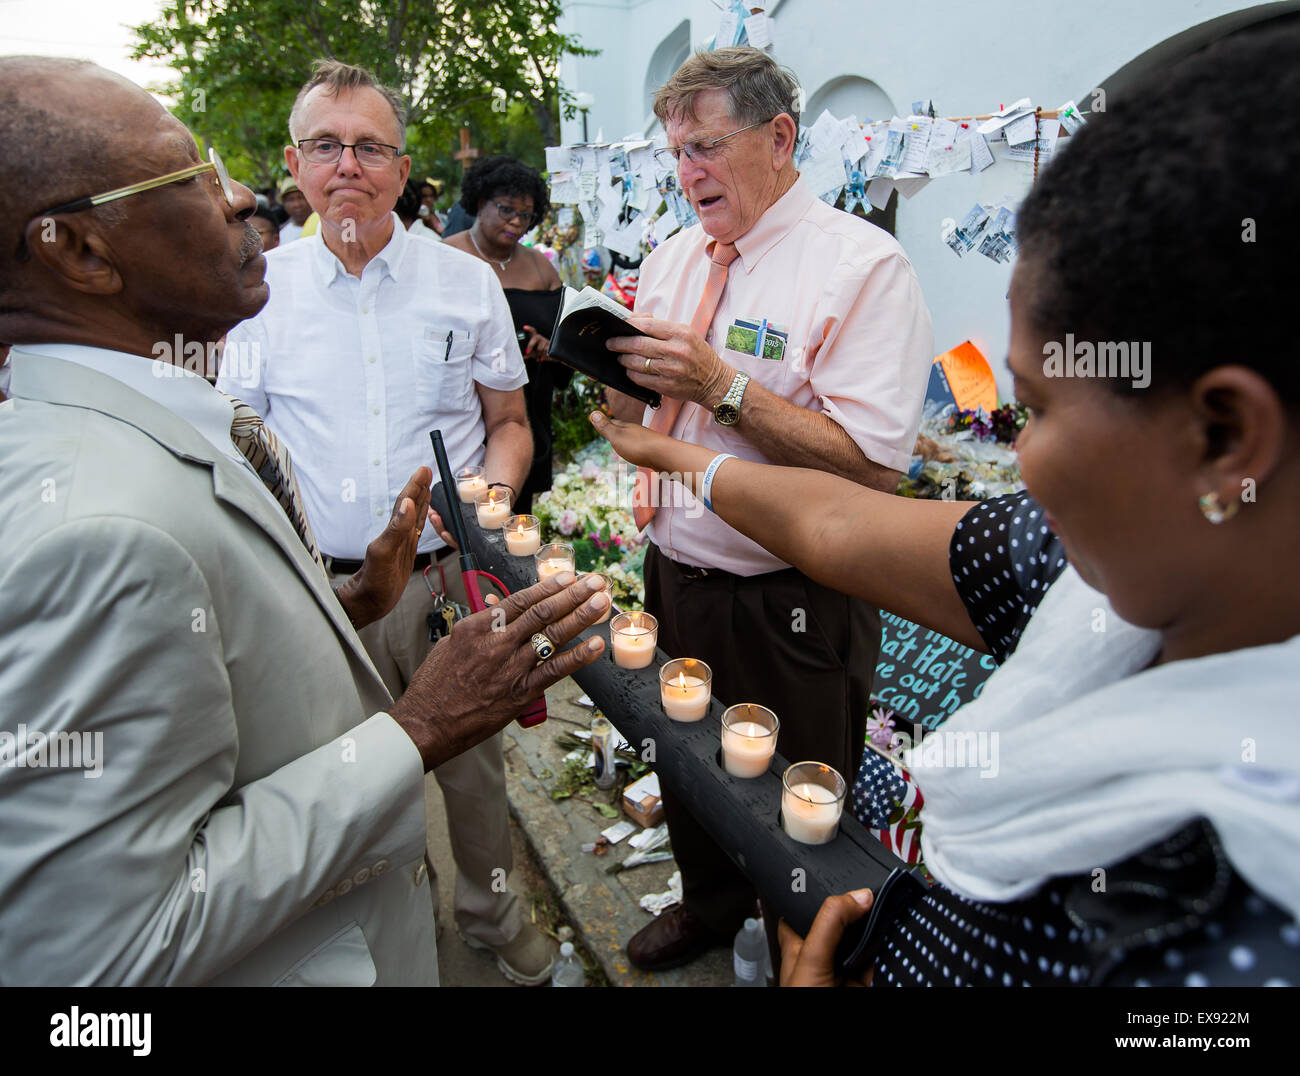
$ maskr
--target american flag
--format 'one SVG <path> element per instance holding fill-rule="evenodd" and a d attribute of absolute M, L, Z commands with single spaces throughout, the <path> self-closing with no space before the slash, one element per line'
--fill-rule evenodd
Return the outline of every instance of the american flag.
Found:
<path fill-rule="evenodd" d="M 864 826 L 870 830 L 901 859 L 910 864 L 919 863 L 921 856 L 920 842 L 921 824 L 919 814 L 924 802 L 921 791 L 909 774 L 889 758 L 869 748 L 854 786 L 853 797 L 855 813 Z"/>

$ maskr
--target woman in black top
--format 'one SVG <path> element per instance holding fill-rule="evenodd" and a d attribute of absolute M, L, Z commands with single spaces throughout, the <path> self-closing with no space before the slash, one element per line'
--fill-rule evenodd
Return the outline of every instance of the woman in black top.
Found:
<path fill-rule="evenodd" d="M 541 221 L 549 208 L 547 188 L 538 171 L 511 157 L 496 154 L 479 160 L 465 173 L 460 203 L 475 216 L 471 227 L 443 239 L 446 244 L 471 254 L 492 266 L 503 288 L 524 357 L 528 383 L 523 390 L 534 441 L 534 460 L 523 489 L 517 492 L 512 504 L 517 512 L 528 513 L 534 495 L 551 488 L 552 454 L 552 402 L 555 391 L 568 387 L 573 371 L 549 359 L 549 335 L 558 315 L 562 289 L 558 272 L 544 254 L 518 241 Z"/>
<path fill-rule="evenodd" d="M 1300 115 L 1268 113 L 1266 103 L 1300 96 L 1300 32 L 1233 37 L 1161 73 L 1074 134 L 1019 210 L 1020 256 L 1012 282 L 1009 366 L 1030 418 L 1017 446 L 1028 493 L 979 504 L 911 501 L 859 488 L 828 474 L 728 460 L 715 469 L 711 506 L 729 524 L 817 580 L 866 599 L 1003 661 L 977 698 L 948 719 L 963 734 L 1001 734 L 1001 773 L 991 782 L 961 765 L 920 766 L 919 750 L 904 757 L 925 800 L 919 811 L 923 862 L 938 882 L 887 926 L 873 984 L 1300 984 L 1300 729 L 1293 718 L 1300 681 L 1300 578 L 1289 569 L 1300 524 L 1300 394 L 1291 345 L 1292 255 L 1283 235 L 1244 230 L 1245 205 L 1279 222 L 1296 219 Z M 784 928 L 782 982 L 831 983 L 828 957 L 843 927 L 869 909 L 866 891 L 828 899 L 812 928 L 818 944 L 806 946 Z M 696 490 L 714 452 L 596 416 L 592 420 L 630 462 L 680 474 Z M 872 824 L 899 799 L 901 776 L 878 770 L 861 785 L 859 808 Z M 1267 147 L 1245 172 L 1230 147 L 1243 143 Z M 1127 365 L 1097 369 L 1096 355 L 1117 356 L 1124 341 Z"/>

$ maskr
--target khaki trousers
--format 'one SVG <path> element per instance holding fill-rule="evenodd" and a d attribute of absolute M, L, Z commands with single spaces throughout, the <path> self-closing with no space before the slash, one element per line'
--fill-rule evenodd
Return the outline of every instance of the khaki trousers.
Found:
<path fill-rule="evenodd" d="M 430 776 L 437 780 L 444 796 L 451 847 L 457 870 L 454 901 L 455 921 L 462 934 L 494 947 L 513 941 L 524 925 L 518 898 L 504 884 L 513 867 L 501 739 L 500 733 L 435 769 Z M 434 605 L 422 572 L 414 572 L 395 608 L 386 617 L 358 631 L 361 641 L 394 699 L 400 696 L 431 649 L 425 617 Z M 456 557 L 452 556 L 441 562 L 450 598 L 467 605 Z M 427 857 L 435 915 L 441 914 L 435 866 L 431 853 Z M 441 593 L 438 562 L 434 562 L 429 572 L 429 582 Z M 331 580 L 336 587 L 348 577 L 336 574 Z"/>

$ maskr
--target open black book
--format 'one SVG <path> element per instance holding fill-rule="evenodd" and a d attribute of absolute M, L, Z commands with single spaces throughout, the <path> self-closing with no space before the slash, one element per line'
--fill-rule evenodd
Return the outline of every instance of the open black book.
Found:
<path fill-rule="evenodd" d="M 619 361 L 619 354 L 608 349 L 604 342 L 615 336 L 646 335 L 625 321 L 632 313 L 612 299 L 590 287 L 585 287 L 580 291 L 566 287 L 558 316 L 550 337 L 549 355 L 591 378 L 656 408 L 660 407 L 661 395 L 635 383 Z"/>

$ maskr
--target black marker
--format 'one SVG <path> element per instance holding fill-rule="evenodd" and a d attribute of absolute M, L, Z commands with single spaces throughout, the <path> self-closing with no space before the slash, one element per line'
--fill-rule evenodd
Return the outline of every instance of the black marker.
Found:
<path fill-rule="evenodd" d="M 449 361 L 449 358 L 452 345 L 453 336 L 453 332 L 449 331 L 447 335 L 446 344 L 446 351 L 444 357 L 444 362 Z"/>

